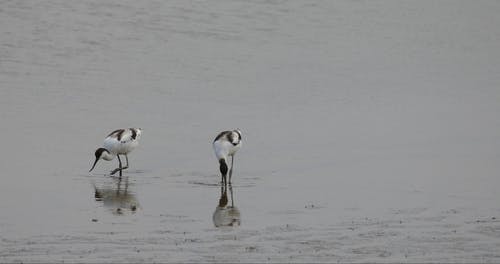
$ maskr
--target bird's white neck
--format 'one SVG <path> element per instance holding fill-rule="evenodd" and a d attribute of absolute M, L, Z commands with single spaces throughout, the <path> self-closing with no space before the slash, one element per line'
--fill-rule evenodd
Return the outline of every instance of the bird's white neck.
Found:
<path fill-rule="evenodd" d="M 109 161 L 113 160 L 116 155 L 111 153 L 107 151 L 104 151 L 101 156 L 101 158 L 107 161 Z"/>

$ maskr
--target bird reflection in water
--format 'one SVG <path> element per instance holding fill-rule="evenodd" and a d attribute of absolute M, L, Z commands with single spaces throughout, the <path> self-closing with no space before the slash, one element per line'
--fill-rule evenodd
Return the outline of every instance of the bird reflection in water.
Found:
<path fill-rule="evenodd" d="M 128 181 L 128 177 L 123 178 L 112 179 L 116 181 L 116 187 L 107 187 L 99 188 L 94 185 L 95 194 L 94 194 L 95 200 L 99 202 L 103 202 L 104 207 L 111 209 L 112 213 L 118 215 L 122 215 L 128 212 L 135 213 L 139 207 L 139 205 L 135 195 L 129 192 L 128 188 L 129 184 Z"/>
<path fill-rule="evenodd" d="M 217 206 L 213 214 L 213 222 L 216 227 L 231 226 L 235 227 L 236 226 L 240 226 L 241 222 L 241 215 L 239 209 L 234 205 L 233 190 L 231 185 L 228 186 L 222 183 L 221 189 L 221 193 L 219 201 Z M 230 194 L 230 206 L 228 200 L 227 191 L 228 187 Z"/>

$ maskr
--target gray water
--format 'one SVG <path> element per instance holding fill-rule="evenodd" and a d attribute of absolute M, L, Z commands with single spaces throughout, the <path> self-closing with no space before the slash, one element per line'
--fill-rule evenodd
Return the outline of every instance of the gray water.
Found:
<path fill-rule="evenodd" d="M 0 262 L 462 262 L 500 262 L 500 174 L 500 16 L 500 1 L 77 1 L 0 1 L 0 173 Z M 118 162 L 102 162 L 89 174 L 95 151 L 109 132 L 121 127 L 142 127 L 141 145 L 129 155 L 131 166 L 120 179 L 108 175 Z M 232 189 L 227 191 L 227 207 L 218 208 L 221 196 L 220 176 L 210 143 L 220 130 L 242 129 L 244 145 L 236 155 Z M 229 219 L 234 226 L 216 227 L 214 212 Z"/>

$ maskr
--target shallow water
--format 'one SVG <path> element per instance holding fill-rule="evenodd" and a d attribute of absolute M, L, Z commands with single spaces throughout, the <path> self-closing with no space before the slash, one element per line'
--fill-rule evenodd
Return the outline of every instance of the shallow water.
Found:
<path fill-rule="evenodd" d="M 374 1 L 220 1 L 216 2 L 160 1 L 3 1 L 0 6 L 0 112 L 2 136 L 0 202 L 0 262 L 416 262 L 500 262 L 500 209 L 498 205 L 500 159 L 500 84 L 499 77 L 500 4 L 495 1 Z M 120 179 L 108 175 L 118 162 L 100 162 L 90 174 L 94 151 L 110 131 L 123 127 L 143 127 L 141 145 L 129 156 L 131 168 Z M 221 207 L 220 177 L 210 143 L 220 130 L 241 128 L 244 144 L 236 157 L 232 188 L 226 190 L 228 203 Z M 217 227 L 219 221 L 234 226 Z"/>

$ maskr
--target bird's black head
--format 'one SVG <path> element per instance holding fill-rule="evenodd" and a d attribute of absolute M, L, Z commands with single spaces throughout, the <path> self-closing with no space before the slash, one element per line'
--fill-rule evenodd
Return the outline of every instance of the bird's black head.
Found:
<path fill-rule="evenodd" d="M 104 148 L 98 148 L 95 152 L 95 161 L 92 167 L 89 171 L 89 172 L 93 170 L 95 166 L 98 161 L 102 156 L 104 152 L 105 152 L 109 153 L 109 151 Z"/>
<path fill-rule="evenodd" d="M 222 176 L 226 176 L 228 171 L 228 167 L 224 159 L 220 159 L 219 161 L 220 167 L 220 171 L 222 175 Z"/>
<path fill-rule="evenodd" d="M 234 132 L 236 132 L 238 134 L 239 138 L 239 140 L 242 140 L 242 137 L 240 129 L 235 129 Z"/>
<path fill-rule="evenodd" d="M 96 159 L 99 159 L 101 156 L 103 152 L 109 152 L 104 148 L 99 148 L 95 151 L 95 155 Z"/>

